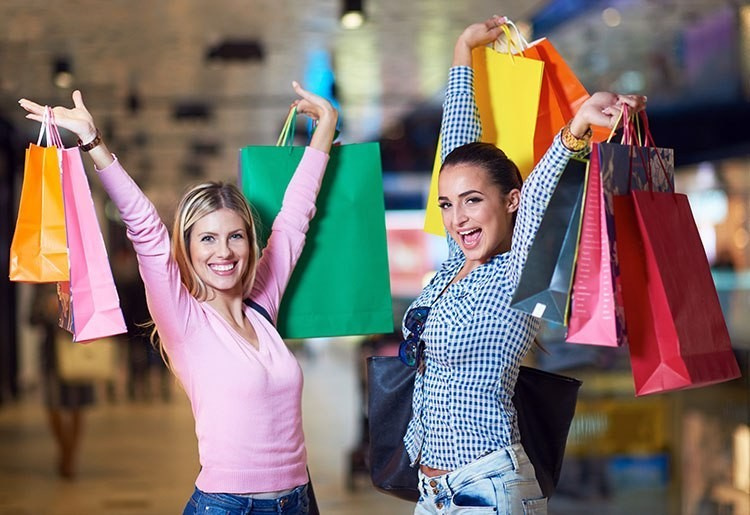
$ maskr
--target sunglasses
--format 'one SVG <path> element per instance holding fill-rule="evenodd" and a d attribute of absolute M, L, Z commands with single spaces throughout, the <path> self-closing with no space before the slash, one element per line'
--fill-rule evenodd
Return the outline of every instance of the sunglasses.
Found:
<path fill-rule="evenodd" d="M 421 338 L 430 309 L 430 307 L 415 307 L 408 311 L 405 320 L 404 325 L 409 332 L 409 336 L 400 344 L 399 351 L 399 356 L 402 362 L 410 367 L 415 368 L 421 364 L 425 347 L 425 343 Z"/>

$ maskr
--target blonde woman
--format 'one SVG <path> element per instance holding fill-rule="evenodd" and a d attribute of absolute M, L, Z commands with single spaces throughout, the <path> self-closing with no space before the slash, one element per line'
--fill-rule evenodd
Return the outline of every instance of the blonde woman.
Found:
<path fill-rule="evenodd" d="M 90 154 L 105 190 L 118 209 L 138 257 L 139 270 L 145 286 L 149 310 L 172 369 L 184 387 L 193 409 L 201 468 L 193 494 L 185 507 L 184 514 L 212 512 L 253 514 L 272 510 L 279 513 L 308 514 L 308 479 L 301 411 L 302 373 L 298 363 L 273 326 L 281 298 L 304 244 L 308 224 L 315 212 L 315 202 L 328 159 L 338 115 L 328 101 L 301 88 L 295 81 L 292 86 L 300 98 L 293 103 L 299 112 L 317 121 L 317 128 L 288 188 L 263 255 L 259 256 L 252 216 L 244 197 L 234 185 L 210 182 L 189 189 L 177 208 L 171 246 L 168 232 L 153 206 L 104 143 L 78 91 L 73 93 L 74 108 L 54 107 L 52 111 L 56 124 L 78 135 L 81 150 Z M 41 122 L 46 107 L 22 98 L 19 102 L 29 118 Z"/>

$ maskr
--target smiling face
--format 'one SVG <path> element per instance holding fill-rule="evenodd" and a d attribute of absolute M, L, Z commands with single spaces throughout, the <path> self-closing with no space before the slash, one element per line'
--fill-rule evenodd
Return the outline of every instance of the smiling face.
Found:
<path fill-rule="evenodd" d="M 504 195 L 498 184 L 492 182 L 486 169 L 475 164 L 458 163 L 454 165 L 444 166 L 440 173 L 438 183 L 439 196 L 438 201 L 446 231 L 458 244 L 465 255 L 467 264 L 470 270 L 486 262 L 496 255 L 510 250 L 513 227 L 513 213 L 517 210 L 521 192 L 515 189 Z"/>
<path fill-rule="evenodd" d="M 197 220 L 190 230 L 189 243 L 190 261 L 195 272 L 206 285 L 210 297 L 223 294 L 232 296 L 243 294 L 243 276 L 250 263 L 251 255 L 251 244 L 243 218 L 236 212 L 227 208 L 222 208 L 205 215 Z"/>

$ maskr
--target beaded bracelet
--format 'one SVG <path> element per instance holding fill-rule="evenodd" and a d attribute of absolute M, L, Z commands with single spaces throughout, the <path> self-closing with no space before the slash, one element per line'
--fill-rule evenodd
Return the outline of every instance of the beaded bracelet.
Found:
<path fill-rule="evenodd" d="M 578 137 L 573 134 L 570 129 L 571 121 L 569 121 L 562 129 L 561 137 L 563 145 L 570 150 L 576 152 L 583 150 L 588 146 L 592 133 L 591 127 L 590 129 L 589 127 L 582 137 Z"/>

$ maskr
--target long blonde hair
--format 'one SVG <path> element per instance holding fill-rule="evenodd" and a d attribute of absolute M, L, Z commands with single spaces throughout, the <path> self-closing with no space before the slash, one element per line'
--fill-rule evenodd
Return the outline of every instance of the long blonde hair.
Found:
<path fill-rule="evenodd" d="M 193 297 L 200 301 L 207 300 L 209 292 L 207 286 L 199 276 L 192 263 L 190 253 L 190 238 L 192 229 L 196 222 L 205 216 L 220 209 L 230 209 L 239 215 L 244 222 L 246 232 L 250 240 L 250 254 L 247 268 L 241 273 L 242 292 L 249 292 L 255 278 L 259 253 L 254 220 L 250 207 L 240 190 L 233 184 L 214 181 L 209 181 L 191 187 L 182 198 L 177 208 L 172 231 L 172 254 L 178 265 L 182 282 Z M 163 359 L 169 365 L 168 359 L 157 335 L 157 330 L 154 325 L 151 334 L 152 344 L 158 348 Z"/>

